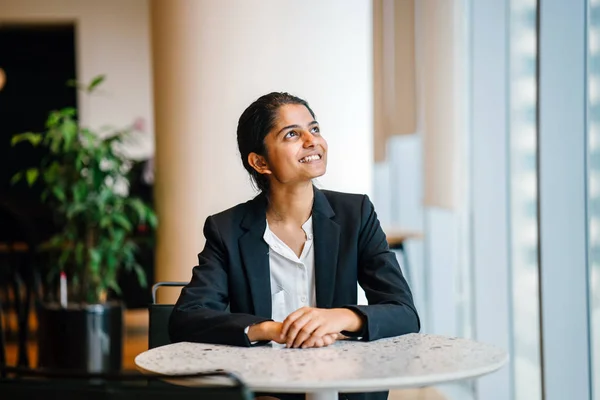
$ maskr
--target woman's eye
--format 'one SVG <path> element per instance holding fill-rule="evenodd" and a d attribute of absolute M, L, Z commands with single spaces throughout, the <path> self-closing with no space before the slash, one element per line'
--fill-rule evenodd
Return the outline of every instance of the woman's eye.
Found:
<path fill-rule="evenodd" d="M 285 135 L 285 138 L 291 138 L 299 135 L 294 131 L 291 131 L 289 132 Z"/>
<path fill-rule="evenodd" d="M 313 134 L 317 134 L 321 132 L 320 131 L 319 127 L 313 127 L 310 132 Z"/>

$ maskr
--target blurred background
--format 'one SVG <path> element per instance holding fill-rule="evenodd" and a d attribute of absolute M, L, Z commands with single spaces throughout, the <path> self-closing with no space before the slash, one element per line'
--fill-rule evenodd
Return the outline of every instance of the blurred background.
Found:
<path fill-rule="evenodd" d="M 329 145 L 328 173 L 317 182 L 324 189 L 369 194 L 409 280 L 422 321 L 422 332 L 472 338 L 508 349 L 510 365 L 481 380 L 436 387 L 430 398 L 463 399 L 600 399 L 600 0 L 0 0 L 0 195 L 2 210 L 0 247 L 6 271 L 20 263 L 18 247 L 30 231 L 39 243 L 61 229 L 40 197 L 40 185 L 11 184 L 12 175 L 37 164 L 46 154 L 41 147 L 10 145 L 14 134 L 43 131 L 50 110 L 76 106 L 79 125 L 102 131 L 104 126 L 136 126 L 135 139 L 124 144 L 123 152 L 132 164 L 125 193 L 141 198 L 155 210 L 159 223 L 156 231 L 137 230 L 145 239 L 137 256 L 150 284 L 159 281 L 188 281 L 203 244 L 202 227 L 207 216 L 251 198 L 255 193 L 241 164 L 235 137 L 238 116 L 255 98 L 272 91 L 287 91 L 309 101 Z M 125 369 L 144 347 L 131 345 L 146 325 L 145 312 L 151 291 L 139 284 L 133 271 L 118 276 L 125 313 Z M 2 293 L 9 349 L 13 339 L 10 305 L 15 300 L 9 271 L 5 273 Z M 70 79 L 88 83 L 97 75 L 106 75 L 101 87 L 90 96 L 64 84 Z M 29 329 L 35 338 L 35 311 Z M 28 350 L 35 365 L 35 342 Z M 174 290 L 165 301 L 173 301 L 179 292 Z"/>

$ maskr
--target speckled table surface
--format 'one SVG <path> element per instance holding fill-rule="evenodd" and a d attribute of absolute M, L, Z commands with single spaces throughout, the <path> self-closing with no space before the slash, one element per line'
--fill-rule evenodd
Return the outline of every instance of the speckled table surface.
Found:
<path fill-rule="evenodd" d="M 502 367 L 509 360 L 506 351 L 493 346 L 466 339 L 424 334 L 409 334 L 371 342 L 339 341 L 330 347 L 314 349 L 288 349 L 277 346 L 265 346 L 248 348 L 185 342 L 159 347 L 139 354 L 135 359 L 135 363 L 142 371 L 167 375 L 186 374 L 221 369 L 235 373 L 254 391 L 267 392 L 315 392 L 326 391 L 357 392 L 385 390 L 399 388 L 426 386 L 439 383 L 473 378 L 490 373 Z"/>

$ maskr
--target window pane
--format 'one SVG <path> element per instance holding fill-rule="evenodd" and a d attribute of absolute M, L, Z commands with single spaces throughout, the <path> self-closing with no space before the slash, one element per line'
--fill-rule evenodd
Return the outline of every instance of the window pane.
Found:
<path fill-rule="evenodd" d="M 590 310 L 590 332 L 592 356 L 592 363 L 591 368 L 593 399 L 600 400 L 600 394 L 600 243 L 600 90 L 600 0 L 588 0 L 587 47 L 587 66 L 588 70 L 587 85 L 587 113 L 588 117 L 587 126 L 587 176 L 588 184 L 587 189 L 588 211 L 588 242 Z"/>
<path fill-rule="evenodd" d="M 511 252 L 513 345 L 512 354 L 514 390 L 514 400 L 541 400 L 541 384 L 539 310 L 538 238 L 537 203 L 537 134 L 536 130 L 537 84 L 536 64 L 537 60 L 537 0 L 510 0 L 510 102 L 509 106 L 510 122 L 510 240 Z"/>

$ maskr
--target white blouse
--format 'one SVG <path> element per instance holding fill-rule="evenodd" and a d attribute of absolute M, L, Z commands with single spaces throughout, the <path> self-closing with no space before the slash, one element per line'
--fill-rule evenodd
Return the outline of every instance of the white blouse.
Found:
<path fill-rule="evenodd" d="M 270 282 L 272 301 L 272 319 L 280 323 L 291 313 L 304 306 L 316 307 L 315 273 L 312 216 L 301 226 L 307 237 L 300 257 L 271 231 L 267 222 L 263 238 L 269 247 Z"/>
<path fill-rule="evenodd" d="M 269 247 L 269 259 L 272 308 L 272 320 L 282 322 L 291 313 L 304 306 L 316 307 L 316 297 L 312 216 L 301 226 L 307 237 L 300 257 L 271 231 L 267 222 L 263 238 Z M 249 328 L 247 326 L 244 333 L 248 334 Z"/>

